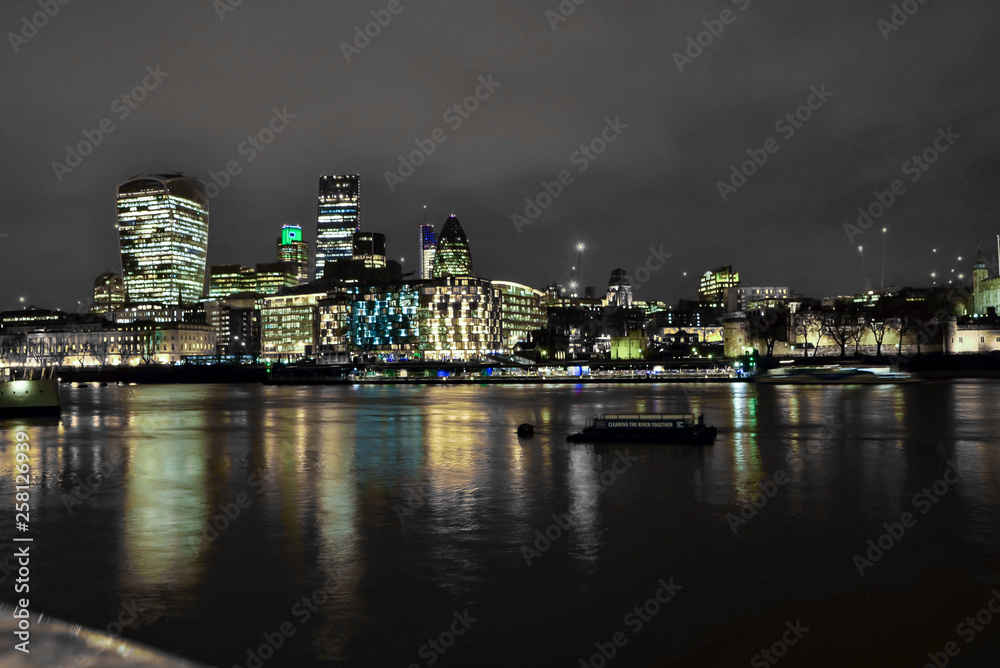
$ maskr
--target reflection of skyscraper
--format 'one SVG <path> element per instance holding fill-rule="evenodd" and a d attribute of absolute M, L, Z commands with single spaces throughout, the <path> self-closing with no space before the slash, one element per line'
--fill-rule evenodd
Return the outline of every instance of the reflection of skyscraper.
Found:
<path fill-rule="evenodd" d="M 433 269 L 436 241 L 433 225 L 424 224 L 420 226 L 419 251 L 419 278 L 425 280 L 431 278 Z"/>
<path fill-rule="evenodd" d="M 350 259 L 352 255 L 352 235 L 360 229 L 360 177 L 355 175 L 320 176 L 319 189 L 318 218 L 315 279 L 322 278 L 326 263 L 339 259 Z"/>
<path fill-rule="evenodd" d="M 277 249 L 276 258 L 277 262 L 285 262 L 295 265 L 297 279 L 300 284 L 308 282 L 308 244 L 303 238 L 301 226 L 293 225 L 283 225 L 281 235 L 277 240 Z"/>
<path fill-rule="evenodd" d="M 117 196 L 118 224 L 124 283 L 131 302 L 171 304 L 179 302 L 195 302 L 201 299 L 204 289 L 208 239 L 209 203 L 203 192 L 203 182 L 198 179 L 173 174 L 169 175 L 151 175 L 132 179 L 119 186 Z"/>
<path fill-rule="evenodd" d="M 447 220 L 438 238 L 435 250 L 432 274 L 432 278 L 441 278 L 447 276 L 467 276 L 472 274 L 473 268 L 468 241 L 463 228 L 456 216 L 452 215 Z"/>

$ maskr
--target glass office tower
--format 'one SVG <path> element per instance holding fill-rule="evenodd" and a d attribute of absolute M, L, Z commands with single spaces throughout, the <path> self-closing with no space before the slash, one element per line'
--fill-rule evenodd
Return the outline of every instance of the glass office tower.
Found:
<path fill-rule="evenodd" d="M 117 215 L 124 283 L 130 302 L 149 304 L 193 303 L 201 300 L 204 290 L 208 241 L 209 203 L 204 193 L 202 180 L 177 174 L 139 176 L 122 184 L 117 189 Z"/>
<path fill-rule="evenodd" d="M 352 259 L 352 237 L 360 228 L 360 175 L 332 175 L 320 177 L 319 190 L 315 279 L 322 279 L 326 263 L 340 259 Z"/>

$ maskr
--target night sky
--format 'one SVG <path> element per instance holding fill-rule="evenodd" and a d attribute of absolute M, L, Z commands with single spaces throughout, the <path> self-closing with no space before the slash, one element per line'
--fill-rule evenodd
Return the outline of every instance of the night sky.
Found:
<path fill-rule="evenodd" d="M 999 3 L 980 0 L 928 0 L 897 30 L 887 32 L 893 3 L 856 0 L 821 2 L 587 0 L 567 17 L 551 2 L 435 3 L 411 0 L 244 2 L 223 13 L 224 1 L 98 3 L 70 0 L 35 33 L 22 20 L 40 11 L 37 0 L 3 2 L 2 211 L 0 222 L 0 308 L 16 308 L 22 295 L 28 304 L 69 309 L 90 300 L 94 276 L 120 267 L 115 220 L 115 186 L 135 174 L 179 171 L 207 180 L 235 160 L 242 171 L 211 202 L 209 264 L 271 262 L 280 224 L 300 223 L 313 247 L 319 174 L 360 173 L 363 229 L 387 234 L 389 255 L 417 270 L 417 226 L 424 216 L 439 229 L 449 214 L 457 214 L 469 236 L 475 267 L 485 277 L 543 286 L 568 280 L 578 241 L 587 244 L 582 280 L 602 290 L 615 266 L 633 272 L 658 248 L 673 255 L 636 293 L 642 299 L 694 298 L 698 274 L 732 263 L 747 285 L 780 285 L 815 297 L 856 292 L 864 286 L 859 243 L 876 289 L 880 280 L 882 227 L 888 225 L 887 284 L 928 285 L 931 272 L 969 271 L 977 245 L 995 256 L 1000 186 Z M 907 189 L 867 233 L 850 241 L 843 227 L 898 178 Z M 772 137 L 779 148 L 725 203 L 716 184 Z M 384 175 L 440 127 L 446 137 L 413 175 L 390 188 Z M 517 229 L 511 219 L 565 169 L 574 179 L 534 222 Z M 903 166 L 950 127 L 960 137 L 914 182 Z M 72 172 L 52 166 L 106 118 L 114 128 Z M 388 6 L 402 10 L 348 62 L 342 45 Z M 792 135 L 775 123 L 808 101 L 812 86 L 832 93 Z M 680 71 L 675 57 L 706 25 L 722 32 Z M 276 109 L 293 116 L 260 152 L 240 143 L 269 125 Z M 476 92 L 481 78 L 500 83 L 466 119 L 445 112 Z M 574 153 L 604 132 L 607 119 L 620 122 L 612 143 L 592 161 Z M 133 110 L 118 100 L 145 81 L 150 89 Z"/>

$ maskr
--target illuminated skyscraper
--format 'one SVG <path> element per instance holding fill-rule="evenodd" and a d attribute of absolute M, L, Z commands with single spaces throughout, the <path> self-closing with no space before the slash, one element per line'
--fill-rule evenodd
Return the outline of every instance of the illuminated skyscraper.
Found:
<path fill-rule="evenodd" d="M 363 261 L 365 269 L 377 269 L 386 267 L 386 240 L 384 234 L 371 232 L 358 232 L 353 235 L 352 242 L 352 259 Z"/>
<path fill-rule="evenodd" d="M 433 271 L 436 241 L 433 225 L 424 224 L 419 227 L 419 260 L 420 266 L 419 273 L 420 279 L 425 280 L 430 279 Z"/>
<path fill-rule="evenodd" d="M 319 189 L 318 218 L 315 279 L 323 278 L 324 269 L 327 262 L 339 259 L 350 259 L 352 255 L 352 235 L 360 229 L 360 177 L 355 175 L 320 176 Z"/>
<path fill-rule="evenodd" d="M 299 284 L 305 283 L 309 281 L 308 264 L 308 243 L 303 238 L 301 226 L 293 225 L 283 225 L 281 235 L 277 240 L 277 247 L 276 258 L 277 262 L 292 263 L 296 268 L 296 276 Z"/>
<path fill-rule="evenodd" d="M 204 289 L 208 240 L 209 204 L 201 180 L 176 174 L 143 176 L 129 180 L 118 187 L 117 202 L 119 237 L 125 287 L 131 303 L 151 303 L 170 304 L 195 302 L 201 299 Z"/>
<path fill-rule="evenodd" d="M 126 300 L 126 293 L 122 276 L 115 272 L 108 272 L 96 277 L 94 284 L 94 297 L 91 312 L 101 314 L 115 310 L 123 306 Z"/>
<path fill-rule="evenodd" d="M 452 215 L 447 220 L 438 238 L 434 255 L 432 278 L 441 278 L 447 276 L 467 276 L 473 274 L 473 266 L 467 238 L 461 224 L 456 216 Z"/>

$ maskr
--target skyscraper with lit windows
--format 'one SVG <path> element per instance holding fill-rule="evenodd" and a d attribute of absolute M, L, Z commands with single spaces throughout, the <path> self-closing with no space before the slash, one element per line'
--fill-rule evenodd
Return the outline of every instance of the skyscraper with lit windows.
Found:
<path fill-rule="evenodd" d="M 308 244 L 304 239 L 301 226 L 295 225 L 283 225 L 280 235 L 277 240 L 276 261 L 280 263 L 290 263 L 296 266 L 296 276 L 299 284 L 305 283 L 309 281 Z"/>
<path fill-rule="evenodd" d="M 473 267 L 467 238 L 463 228 L 456 216 L 452 215 L 447 219 L 437 240 L 431 277 L 436 279 L 448 276 L 467 276 L 473 274 Z"/>
<path fill-rule="evenodd" d="M 352 240 L 354 233 L 360 231 L 360 175 L 331 175 L 320 177 L 319 186 L 318 217 L 315 279 L 323 278 L 326 263 L 341 259 L 351 259 L 353 247 Z"/>
<path fill-rule="evenodd" d="M 117 215 L 124 283 L 130 302 L 148 304 L 192 303 L 201 299 L 204 291 L 209 225 L 209 202 L 203 191 L 203 181 L 176 173 L 132 178 L 117 188 Z"/>
<path fill-rule="evenodd" d="M 419 273 L 420 279 L 425 280 L 430 279 L 433 271 L 434 259 L 436 244 L 436 239 L 433 225 L 424 224 L 419 227 Z"/>

